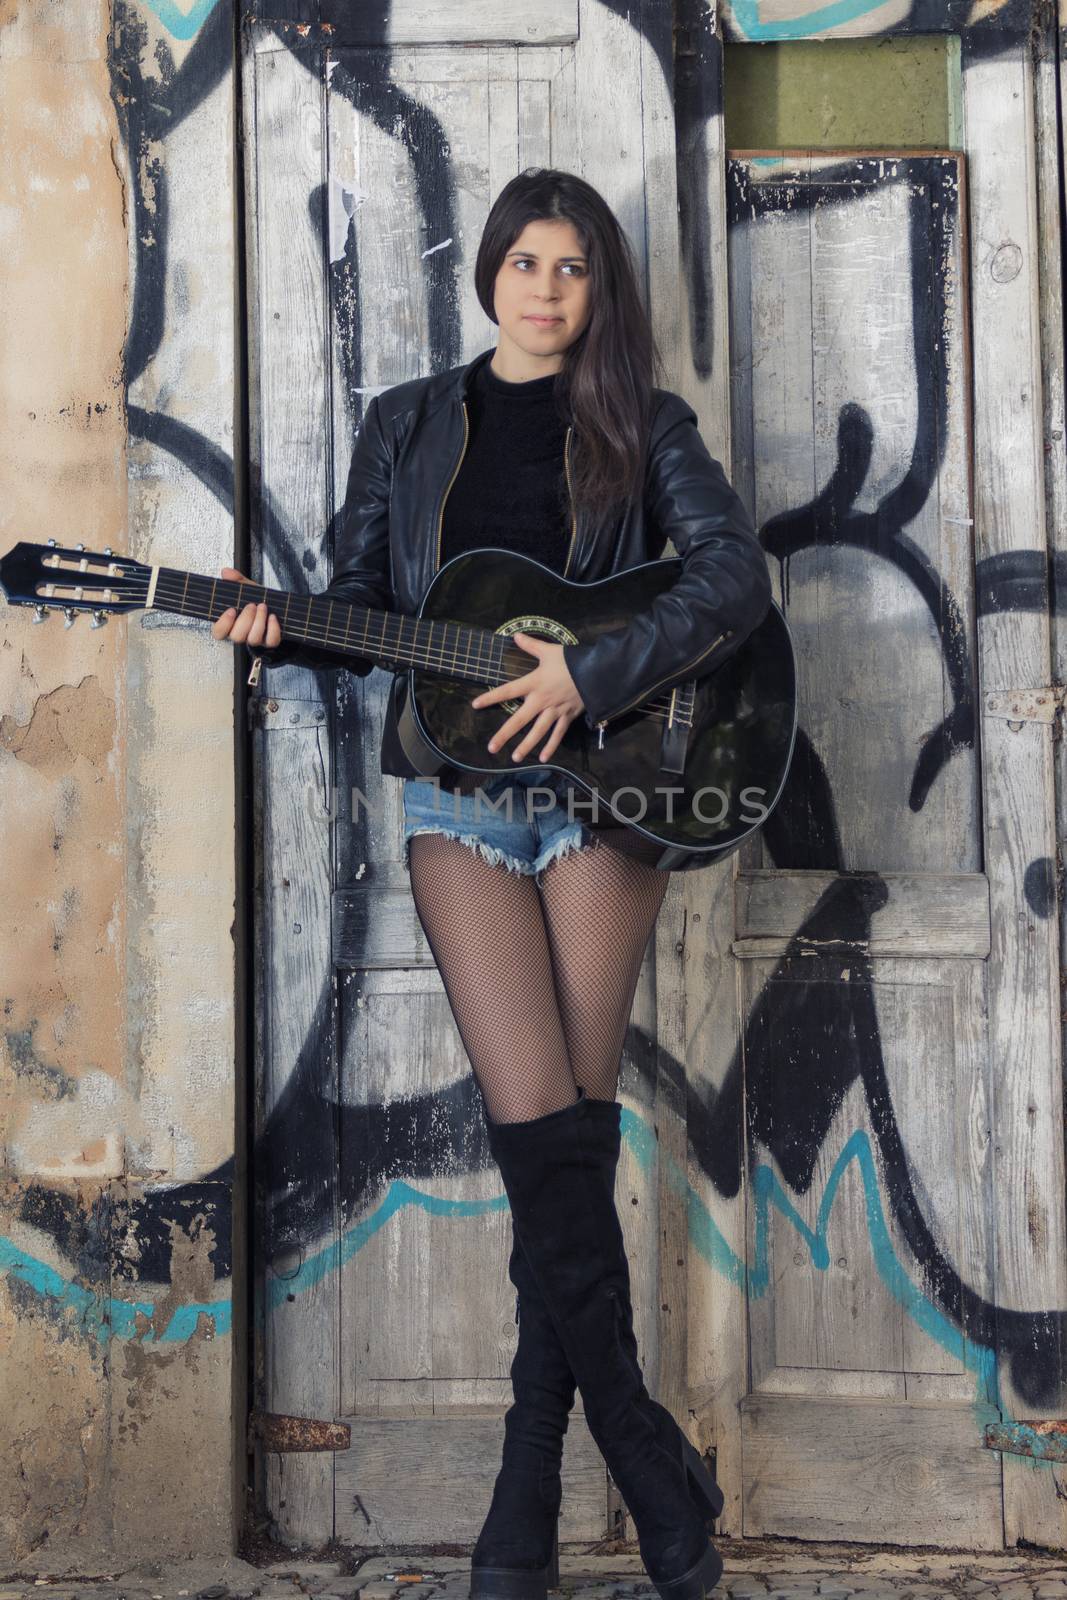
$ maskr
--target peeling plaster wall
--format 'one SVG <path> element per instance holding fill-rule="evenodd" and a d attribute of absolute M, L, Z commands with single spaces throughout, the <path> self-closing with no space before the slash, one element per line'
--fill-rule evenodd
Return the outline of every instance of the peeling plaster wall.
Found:
<path fill-rule="evenodd" d="M 234 1151 L 234 801 L 232 656 L 191 625 L 136 613 L 95 631 L 0 606 L 0 789 L 5 857 L 0 896 L 0 1151 L 0 1364 L 5 1402 L 0 1420 L 0 1548 L 9 1573 L 110 1572 L 145 1555 L 228 1552 L 234 1540 L 231 1276 Z M 20 539 L 113 548 L 147 561 L 212 572 L 233 559 L 233 308 L 232 13 L 223 2 L 194 30 L 173 10 L 178 37 L 140 0 L 0 0 L 0 485 L 0 553 Z"/>

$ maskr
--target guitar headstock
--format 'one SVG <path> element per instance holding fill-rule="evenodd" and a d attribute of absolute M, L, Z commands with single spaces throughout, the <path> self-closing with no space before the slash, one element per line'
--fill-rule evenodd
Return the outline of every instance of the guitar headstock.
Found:
<path fill-rule="evenodd" d="M 152 569 L 130 558 L 115 555 L 108 547 L 101 553 L 86 551 L 83 544 L 72 548 L 59 547 L 54 539 L 45 544 L 17 543 L 0 561 L 0 585 L 10 604 L 34 607 L 36 623 L 45 621 L 51 609 L 64 611 L 67 627 L 75 621 L 78 612 L 92 612 L 91 627 L 100 627 L 106 622 L 108 614 L 134 611 L 146 605 Z"/>

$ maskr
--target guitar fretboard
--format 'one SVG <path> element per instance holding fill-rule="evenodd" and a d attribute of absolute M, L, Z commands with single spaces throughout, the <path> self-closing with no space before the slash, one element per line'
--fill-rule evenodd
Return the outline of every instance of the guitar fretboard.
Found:
<path fill-rule="evenodd" d="M 252 583 L 216 578 L 160 567 L 148 597 L 152 608 L 215 622 L 226 610 L 264 602 L 278 619 L 284 639 L 304 641 L 333 654 L 364 656 L 384 665 L 409 665 L 476 682 L 494 684 L 526 675 L 537 665 L 535 658 L 490 630 L 445 620 L 428 620 L 351 604 L 329 597 L 298 595 Z"/>

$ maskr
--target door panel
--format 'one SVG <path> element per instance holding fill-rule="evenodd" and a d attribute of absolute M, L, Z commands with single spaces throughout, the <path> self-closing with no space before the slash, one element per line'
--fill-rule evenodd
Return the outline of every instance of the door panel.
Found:
<path fill-rule="evenodd" d="M 995 1414 L 996 1373 L 953 1286 L 991 1299 L 994 1234 L 986 978 L 991 939 L 988 881 L 982 871 L 979 756 L 975 740 L 975 626 L 961 156 L 940 154 L 785 154 L 739 155 L 729 164 L 736 474 L 748 484 L 797 648 L 800 734 L 788 795 L 740 865 L 734 952 L 741 960 L 746 1095 L 749 1376 L 741 1408 L 745 1533 L 1001 1546 L 1000 1462 L 982 1446 L 981 1419 Z"/>
<path fill-rule="evenodd" d="M 276 1064 L 262 1091 L 261 1129 L 286 1129 L 261 1150 L 260 1188 L 272 1204 L 280 1184 L 289 1228 L 284 1256 L 264 1237 L 263 1350 L 264 1402 L 269 1410 L 352 1422 L 352 1448 L 336 1455 L 278 1456 L 268 1478 L 269 1504 L 285 1537 L 393 1541 L 473 1539 L 492 1497 L 516 1338 L 506 1202 L 486 1145 L 480 1099 L 412 901 L 402 854 L 401 782 L 377 771 L 390 676 L 274 669 L 256 712 L 256 783 L 262 799 L 258 844 L 265 895 L 260 923 L 261 1057 Z M 392 6 L 388 33 L 365 31 L 356 15 L 325 32 L 247 21 L 243 91 L 250 149 L 248 205 L 254 544 L 258 574 L 284 588 L 320 590 L 327 580 L 353 440 L 370 394 L 467 360 L 496 341 L 472 287 L 475 251 L 491 198 L 523 166 L 547 163 L 583 173 L 604 192 L 629 231 L 669 349 L 676 324 L 674 148 L 663 62 L 670 60 L 670 11 L 622 16 L 593 0 L 558 1 L 525 15 L 521 41 L 500 5 Z M 647 1381 L 666 1399 L 685 1392 L 685 1196 L 657 1170 L 651 1127 L 659 1107 L 656 936 L 640 980 L 621 1076 L 627 1135 L 618 1177 Z M 627 1527 L 578 1405 L 565 1437 L 563 1537 L 591 1539 Z M 314 954 L 293 975 L 294 923 L 282 914 L 292 897 L 315 900 Z M 317 1170 L 294 1171 L 300 1132 L 314 1124 Z M 676 1002 L 665 1017 L 673 1040 L 683 1026 Z M 658 251 L 650 260 L 645 230 L 652 215 Z M 684 1117 L 663 1134 L 684 1143 Z"/>

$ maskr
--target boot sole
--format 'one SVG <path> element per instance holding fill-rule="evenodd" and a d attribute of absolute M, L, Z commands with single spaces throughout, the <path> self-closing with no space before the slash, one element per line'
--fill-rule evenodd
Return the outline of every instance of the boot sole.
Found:
<path fill-rule="evenodd" d="M 495 1568 L 472 1569 L 470 1591 L 471 1600 L 546 1600 L 549 1588 L 558 1587 L 558 1575 L 552 1580 L 550 1569 L 531 1570 Z"/>
<path fill-rule="evenodd" d="M 659 1595 L 665 1600 L 706 1600 L 706 1596 L 713 1590 L 722 1574 L 724 1566 L 723 1559 L 710 1543 L 702 1558 L 687 1572 L 674 1579 L 661 1581 L 649 1576 Z"/>
<path fill-rule="evenodd" d="M 470 1590 L 471 1600 L 546 1600 L 548 1591 L 559 1587 L 558 1519 L 554 1533 L 552 1554 L 546 1567 L 539 1569 L 518 1569 L 479 1567 L 471 1569 Z"/>

